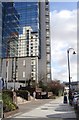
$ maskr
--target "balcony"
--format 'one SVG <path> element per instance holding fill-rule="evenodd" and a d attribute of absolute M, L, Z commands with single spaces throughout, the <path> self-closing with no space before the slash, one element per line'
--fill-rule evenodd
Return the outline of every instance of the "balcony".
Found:
<path fill-rule="evenodd" d="M 47 63 L 50 63 L 50 57 L 51 56 L 47 57 Z M 51 54 L 46 54 L 49 55 Z"/>
<path fill-rule="evenodd" d="M 50 31 L 49 27 L 46 27 L 46 31 Z"/>
<path fill-rule="evenodd" d="M 50 34 L 48 32 L 46 35 L 46 38 L 50 37 Z"/>
<path fill-rule="evenodd" d="M 47 51 L 50 51 L 50 46 L 47 46 Z"/>
<path fill-rule="evenodd" d="M 49 11 L 46 11 L 46 14 L 44 15 L 49 16 Z"/>
<path fill-rule="evenodd" d="M 47 74 L 51 72 L 51 69 L 49 68 L 47 68 Z"/>
<path fill-rule="evenodd" d="M 46 20 L 46 23 L 49 23 L 49 18 L 47 16 Z"/>
<path fill-rule="evenodd" d="M 50 46 L 50 41 L 48 39 L 46 42 L 47 47 L 48 46 Z"/>
<path fill-rule="evenodd" d="M 47 73 L 47 79 L 50 79 L 51 78 L 51 74 L 49 73 Z"/>
<path fill-rule="evenodd" d="M 50 50 L 47 50 L 46 53 L 49 54 L 50 54 Z"/>

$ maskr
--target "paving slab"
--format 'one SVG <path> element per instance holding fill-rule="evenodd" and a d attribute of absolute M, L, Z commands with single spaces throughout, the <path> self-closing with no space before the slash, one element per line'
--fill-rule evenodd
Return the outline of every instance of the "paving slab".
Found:
<path fill-rule="evenodd" d="M 27 111 L 23 112 L 21 111 L 19 114 L 14 116 L 13 118 L 17 119 L 15 120 L 20 119 L 26 119 L 27 120 L 28 119 L 33 120 L 31 119 L 43 120 L 47 120 L 45 119 L 50 120 L 76 120 L 76 115 L 73 107 L 68 104 L 64 104 L 63 101 L 63 97 L 60 97 L 55 100 L 49 101 L 49 102 L 38 107 L 26 112 Z"/>
<path fill-rule="evenodd" d="M 4 120 L 77 120 L 73 118 L 72 119 L 68 119 L 56 118 L 7 118 L 5 119 L 1 119 Z"/>

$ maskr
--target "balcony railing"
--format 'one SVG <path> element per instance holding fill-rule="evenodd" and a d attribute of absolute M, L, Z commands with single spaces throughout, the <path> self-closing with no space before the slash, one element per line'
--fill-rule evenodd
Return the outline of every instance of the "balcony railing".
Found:
<path fill-rule="evenodd" d="M 44 15 L 49 16 L 49 11 L 46 11 L 46 14 Z"/>
<path fill-rule="evenodd" d="M 51 71 L 51 69 L 49 68 L 47 68 L 47 73 L 50 73 Z"/>

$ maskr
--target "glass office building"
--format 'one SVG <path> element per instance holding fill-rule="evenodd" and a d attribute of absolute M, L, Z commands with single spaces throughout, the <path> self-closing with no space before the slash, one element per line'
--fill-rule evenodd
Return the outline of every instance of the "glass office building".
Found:
<path fill-rule="evenodd" d="M 5 57 L 12 57 L 17 56 L 18 46 L 17 47 L 18 43 L 18 37 L 19 23 L 19 16 L 14 6 L 14 3 L 12 2 L 2 2 L 2 55 L 3 59 Z"/>
<path fill-rule="evenodd" d="M 38 6 L 39 6 L 38 2 L 15 2 L 15 7 L 18 12 L 20 16 L 20 28 L 19 33 L 22 34 L 23 32 L 23 27 L 28 26 L 30 26 L 33 30 L 33 32 L 38 32 L 39 30 L 39 15 Z"/>
<path fill-rule="evenodd" d="M 49 8 L 49 4 L 48 0 L 45 0 L 45 2 L 17 2 L 5 4 L 4 2 L 3 7 L 3 47 L 3 56 L 15 56 L 18 54 L 17 64 L 17 72 L 13 72 L 16 73 L 16 77 L 14 73 L 14 77 L 18 78 L 17 79 L 17 81 L 24 81 L 31 79 L 36 81 L 37 82 L 42 79 L 45 83 L 46 82 L 51 80 L 51 55 L 50 48 L 51 50 L 50 43 L 50 21 Z M 10 68 L 9 73 L 11 72 L 11 74 L 12 74 L 11 69 L 12 71 L 14 70 Z M 5 69 L 3 70 L 3 74 L 5 74 Z M 8 75 L 10 81 L 11 80 L 10 74 L 9 76 Z M 18 53 L 16 51 L 17 51 L 18 48 Z M 7 75 L 3 76 L 5 77 Z M 18 47 L 17 45 L 18 42 Z M 11 66 L 10 64 L 9 66 Z M 6 48 L 8 49 L 5 49 Z"/>
<path fill-rule="evenodd" d="M 32 33 L 35 34 L 38 42 L 39 43 L 39 39 L 38 41 L 39 37 L 39 3 L 37 2 L 15 2 L 15 7 L 18 12 L 20 16 L 20 22 L 19 20 L 20 25 L 19 34 L 19 42 L 21 39 L 22 43 L 24 41 L 23 45 L 24 44 L 26 40 L 26 44 L 22 46 L 23 48 L 26 47 L 27 48 L 25 52 L 25 55 L 23 56 L 35 56 L 36 53 L 32 54 L 31 55 L 32 52 L 30 51 L 34 51 L 32 44 L 30 41 L 31 41 L 31 36 L 33 39 L 33 34 L 32 37 L 29 33 L 30 30 L 28 30 L 28 34 L 27 31 L 26 30 L 24 35 L 24 31 L 23 31 L 25 27 L 27 28 L 28 27 L 32 29 Z M 21 52 L 22 50 L 24 54 L 24 50 L 23 49 L 19 49 L 18 52 L 18 56 L 21 57 L 20 51 Z M 39 46 L 37 46 L 38 48 L 39 49 L 40 44 L 38 44 Z M 40 55 L 40 51 L 38 55 L 39 57 Z M 26 32 L 27 34 L 27 35 L 26 37 Z"/>

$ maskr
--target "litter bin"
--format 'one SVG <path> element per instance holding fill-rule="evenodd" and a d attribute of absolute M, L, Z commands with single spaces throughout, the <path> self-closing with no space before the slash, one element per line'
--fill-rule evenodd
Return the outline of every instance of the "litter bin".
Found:
<path fill-rule="evenodd" d="M 64 97 L 64 103 L 67 104 L 68 103 L 67 99 L 67 96 L 65 94 Z"/>

